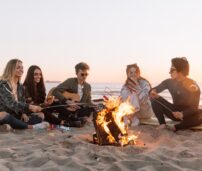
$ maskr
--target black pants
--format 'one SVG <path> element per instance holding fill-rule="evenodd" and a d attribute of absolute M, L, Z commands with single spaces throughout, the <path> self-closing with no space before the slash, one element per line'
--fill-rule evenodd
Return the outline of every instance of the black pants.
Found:
<path fill-rule="evenodd" d="M 45 121 L 49 122 L 50 124 L 59 125 L 61 124 L 61 120 L 55 116 L 54 117 L 53 112 L 49 112 L 49 110 L 44 110 L 43 112 L 45 117 Z"/>
<path fill-rule="evenodd" d="M 59 118 L 65 120 L 70 121 L 74 121 L 74 119 L 77 119 L 83 117 L 89 117 L 94 111 L 95 113 L 95 109 L 90 107 L 82 107 L 81 105 L 81 108 L 75 111 L 71 111 L 67 110 L 66 113 L 60 113 Z"/>
<path fill-rule="evenodd" d="M 17 119 L 13 116 L 9 114 L 8 114 L 1 120 L 0 121 L 0 125 L 4 124 L 8 124 L 14 129 L 27 129 L 28 128 L 28 124 L 23 122 L 23 121 Z"/>
<path fill-rule="evenodd" d="M 168 101 L 161 97 L 154 99 L 152 99 L 152 107 L 155 114 L 159 122 L 159 124 L 166 124 L 164 115 L 165 115 L 172 120 L 176 121 L 180 121 L 180 123 L 175 125 L 176 130 L 180 130 L 187 129 L 191 127 L 196 126 L 202 124 L 202 111 L 200 110 L 199 110 L 191 115 L 192 116 L 184 117 L 182 121 L 178 119 L 175 118 L 172 113 L 173 112 L 179 111 L 179 112 L 184 110 L 184 108 L 176 106 Z"/>
<path fill-rule="evenodd" d="M 95 112 L 95 109 L 92 107 L 82 107 L 76 111 L 75 114 L 79 117 L 88 117 Z"/>
<path fill-rule="evenodd" d="M 48 108 L 42 111 L 43 112 L 45 116 L 45 120 L 52 124 L 60 125 L 62 120 L 68 121 L 68 120 L 70 113 L 66 108 L 67 107 L 61 106 L 59 105 L 64 105 L 59 102 L 53 102 L 53 103 L 50 107 L 52 108 Z M 52 114 L 55 113 L 53 112 L 58 113 L 58 117 L 56 117 Z"/>
<path fill-rule="evenodd" d="M 63 104 L 59 102 L 55 102 L 50 106 L 56 106 L 54 107 L 43 110 L 45 111 L 42 112 L 47 113 L 45 112 L 50 113 L 54 112 L 59 113 L 58 118 L 58 120 L 57 120 L 52 117 L 52 122 L 54 119 L 54 122 L 61 122 L 61 120 L 63 120 L 69 122 L 77 120 L 78 118 L 88 116 L 88 118 L 91 114 L 91 113 L 95 111 L 95 109 L 91 107 L 86 107 L 80 106 L 81 108 L 77 110 L 72 112 L 72 111 L 67 110 L 67 108 L 62 106 L 58 106 L 57 108 L 57 105 L 63 105 Z M 45 114 L 45 117 L 47 117 L 47 114 Z M 50 118 L 50 115 L 49 116 Z"/>

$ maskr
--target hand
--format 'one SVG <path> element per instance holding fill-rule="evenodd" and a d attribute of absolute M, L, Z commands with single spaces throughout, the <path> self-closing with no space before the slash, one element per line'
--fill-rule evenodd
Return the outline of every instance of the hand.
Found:
<path fill-rule="evenodd" d="M 43 111 L 41 110 L 43 109 L 39 106 L 33 105 L 29 105 L 29 110 L 30 110 L 35 113 Z"/>
<path fill-rule="evenodd" d="M 158 98 L 159 96 L 155 89 L 152 89 L 150 92 L 150 97 L 153 98 Z"/>
<path fill-rule="evenodd" d="M 74 100 L 66 100 L 66 104 L 67 103 L 69 107 L 67 107 L 67 110 L 72 111 L 77 111 L 75 110 L 80 109 L 80 105 L 79 107 Z"/>
<path fill-rule="evenodd" d="M 173 116 L 177 119 L 183 120 L 183 114 L 184 113 L 180 112 L 176 111 L 178 112 L 172 112 Z"/>
<path fill-rule="evenodd" d="M 55 96 L 48 96 L 45 101 L 45 103 L 44 101 L 45 105 L 50 105 L 54 102 L 55 98 Z"/>
<path fill-rule="evenodd" d="M 79 106 L 75 104 L 72 104 L 68 107 L 66 108 L 70 111 L 75 111 L 81 108 L 79 107 L 81 106 Z"/>
<path fill-rule="evenodd" d="M 40 112 L 39 113 L 35 113 L 35 115 L 42 119 L 43 121 L 45 117 L 44 114 L 45 113 Z"/>
<path fill-rule="evenodd" d="M 27 122 L 29 121 L 29 117 L 25 114 L 22 114 L 21 119 L 22 121 Z"/>

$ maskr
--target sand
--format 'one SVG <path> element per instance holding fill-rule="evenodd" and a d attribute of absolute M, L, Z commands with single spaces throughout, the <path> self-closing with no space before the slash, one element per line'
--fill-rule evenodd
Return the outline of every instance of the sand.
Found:
<path fill-rule="evenodd" d="M 180 131 L 176 133 L 167 130 L 157 131 L 154 126 L 142 125 L 137 127 L 133 127 L 130 131 L 135 133 L 140 131 L 140 134 L 137 145 L 130 145 L 125 147 L 107 146 L 100 146 L 92 143 L 92 134 L 94 130 L 92 123 L 88 123 L 84 128 L 72 128 L 71 131 L 63 132 L 59 130 L 37 130 L 39 131 L 29 130 L 18 131 L 6 133 L 0 131 L 0 171 L 72 171 L 107 170 L 105 171 L 114 170 L 119 171 L 123 170 L 154 171 L 158 170 L 161 171 L 198 171 L 202 170 L 202 131 L 193 131 L 189 130 L 185 131 Z"/>

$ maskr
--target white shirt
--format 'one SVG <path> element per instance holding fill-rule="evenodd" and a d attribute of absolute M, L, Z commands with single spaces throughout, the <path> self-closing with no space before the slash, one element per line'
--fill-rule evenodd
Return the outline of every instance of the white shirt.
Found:
<path fill-rule="evenodd" d="M 83 95 L 83 85 L 78 84 L 78 93 L 80 97 L 80 101 Z"/>

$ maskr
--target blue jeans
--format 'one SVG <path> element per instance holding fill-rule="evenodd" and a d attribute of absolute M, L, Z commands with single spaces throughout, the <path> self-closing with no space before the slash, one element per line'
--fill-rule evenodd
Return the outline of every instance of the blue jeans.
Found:
<path fill-rule="evenodd" d="M 14 129 L 27 129 L 28 127 L 27 123 L 25 123 L 22 121 L 17 119 L 13 116 L 9 114 L 8 114 L 1 120 L 0 121 L 0 125 L 4 124 L 8 124 Z"/>

